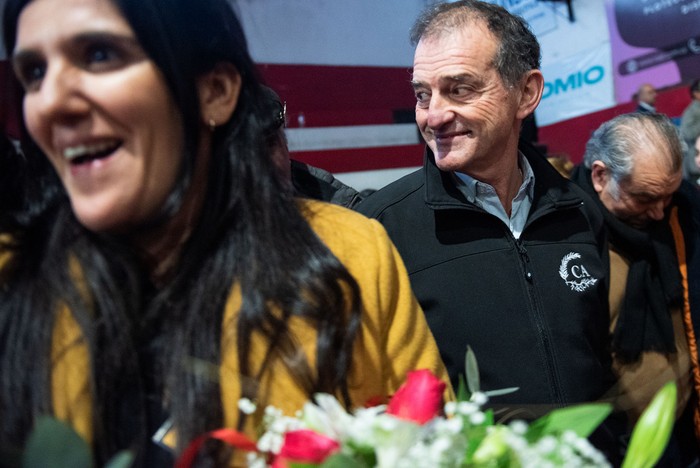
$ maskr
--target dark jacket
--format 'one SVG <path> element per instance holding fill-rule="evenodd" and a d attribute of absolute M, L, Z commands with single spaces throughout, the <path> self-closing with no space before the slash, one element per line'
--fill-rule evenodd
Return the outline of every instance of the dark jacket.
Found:
<path fill-rule="evenodd" d="M 427 150 L 424 167 L 373 194 L 358 206 L 358 211 L 378 219 L 386 228 L 406 264 L 414 291 L 423 308 L 453 382 L 464 372 L 465 353 L 468 345 L 473 349 L 479 364 L 482 391 L 519 386 L 518 392 L 490 399 L 494 405 L 546 405 L 532 412 L 538 413 L 549 405 L 561 405 L 598 399 L 613 385 L 608 340 L 608 256 L 601 216 L 583 191 L 557 173 L 544 158 L 528 145 L 520 145 L 535 174 L 534 200 L 521 240 L 516 240 L 502 221 L 467 201 L 455 185 L 451 175 L 436 168 L 433 154 Z"/>
<path fill-rule="evenodd" d="M 350 208 L 358 204 L 362 198 L 359 192 L 353 188 L 346 185 L 336 178 L 329 172 L 323 169 L 309 165 L 298 160 L 290 159 L 290 165 L 291 177 L 293 185 L 297 193 L 301 196 L 313 199 L 327 202 Z"/>
<path fill-rule="evenodd" d="M 677 253 L 682 246 L 685 255 L 685 275 L 687 297 L 685 297 L 686 305 L 686 324 L 692 324 L 686 331 L 691 348 L 696 354 L 700 347 L 700 192 L 689 182 L 683 181 L 679 189 L 674 195 L 672 205 L 678 208 L 678 217 L 679 225 L 682 231 L 682 239 L 675 237 Z M 700 356 L 696 355 L 691 359 L 692 365 L 692 373 L 695 396 L 692 407 L 692 418 L 695 436 L 694 444 L 689 444 L 697 456 L 700 443 L 700 392 Z"/>
<path fill-rule="evenodd" d="M 700 192 L 687 181 L 683 181 L 673 197 L 663 221 L 652 222 L 642 230 L 626 226 L 598 201 L 596 205 L 604 218 L 612 254 L 610 300 L 613 331 L 617 339 L 613 339 L 614 368 L 620 379 L 613 394 L 617 407 L 628 412 L 634 423 L 659 389 L 670 380 L 675 380 L 678 392 L 675 427 L 664 456 L 656 466 L 692 466 L 691 461 L 697 462 L 700 439 L 700 369 L 697 359 L 700 331 Z M 571 178 L 592 196 L 598 197 L 591 182 L 591 171 L 582 166 L 577 166 Z M 629 345 L 639 347 L 637 354 L 630 355 Z M 638 274 L 641 266 L 650 263 L 643 275 Z M 670 338 L 673 350 L 665 349 Z M 679 262 L 686 267 L 679 269 Z"/>
<path fill-rule="evenodd" d="M 700 350 L 700 192 L 690 183 L 684 181 L 674 195 L 672 205 L 678 207 L 679 222 L 683 233 L 683 240 L 686 257 L 688 292 L 688 300 L 694 329 L 693 334 L 695 338 L 694 346 Z M 700 396 L 700 369 L 697 369 L 696 388 Z M 700 426 L 698 432 L 700 436 Z"/>

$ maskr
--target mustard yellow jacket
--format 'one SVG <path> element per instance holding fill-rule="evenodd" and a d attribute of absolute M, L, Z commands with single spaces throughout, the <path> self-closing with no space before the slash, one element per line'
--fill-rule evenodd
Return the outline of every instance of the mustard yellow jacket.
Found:
<path fill-rule="evenodd" d="M 451 395 L 448 377 L 422 311 L 411 290 L 409 280 L 401 259 L 382 226 L 377 222 L 338 206 L 314 201 L 301 201 L 300 205 L 314 231 L 345 266 L 359 284 L 363 310 L 360 330 L 355 343 L 352 366 L 349 376 L 349 391 L 353 404 L 360 406 L 371 398 L 391 395 L 404 382 L 407 372 L 416 369 L 430 369 L 449 385 L 446 394 Z M 87 440 L 91 440 L 91 398 L 88 350 L 81 340 L 81 331 L 68 310 L 60 313 L 54 333 L 53 355 L 52 394 L 55 416 L 69 423 Z M 220 365 L 220 380 L 225 426 L 236 427 L 238 415 L 238 401 L 241 394 L 234 321 L 241 302 L 240 292 L 233 286 L 226 306 L 222 336 L 222 361 Z M 259 384 L 259 404 L 276 406 L 291 415 L 307 401 L 308 397 L 282 362 L 274 362 L 263 375 Z M 313 368 L 315 361 L 316 334 L 313 325 L 302 319 L 294 318 L 289 324 L 301 352 Z M 251 361 L 254 371 L 260 365 L 265 352 L 265 341 L 259 335 L 252 340 Z M 246 426 L 246 431 L 253 435 L 253 425 L 259 421 L 252 418 Z"/>

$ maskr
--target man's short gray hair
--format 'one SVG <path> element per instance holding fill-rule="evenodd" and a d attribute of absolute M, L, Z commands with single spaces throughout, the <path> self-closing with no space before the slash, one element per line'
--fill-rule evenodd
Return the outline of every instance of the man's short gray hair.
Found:
<path fill-rule="evenodd" d="M 520 17 L 512 14 L 502 7 L 489 3 L 476 0 L 463 0 L 450 3 L 440 3 L 429 7 L 421 14 L 412 27 L 410 35 L 411 43 L 415 46 L 422 38 L 434 36 L 438 37 L 443 34 L 450 33 L 457 29 L 471 26 L 476 21 L 483 21 L 499 43 L 498 49 L 492 63 L 504 84 L 508 86 L 516 86 L 528 71 L 540 68 L 541 53 L 539 43 L 525 21 Z"/>
<path fill-rule="evenodd" d="M 614 185 L 611 191 L 614 197 L 619 183 L 631 174 L 633 167 L 633 156 L 641 149 L 658 148 L 657 154 L 665 160 L 666 165 L 670 172 L 680 171 L 682 166 L 683 152 L 678 130 L 668 117 L 662 114 L 635 112 L 618 116 L 602 124 L 593 134 L 587 143 L 584 158 L 584 166 L 590 169 L 595 161 L 601 161 L 609 169 Z"/>

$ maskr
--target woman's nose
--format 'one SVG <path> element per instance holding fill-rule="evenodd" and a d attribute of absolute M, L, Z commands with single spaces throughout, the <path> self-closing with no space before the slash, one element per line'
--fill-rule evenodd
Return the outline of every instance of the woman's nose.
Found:
<path fill-rule="evenodd" d="M 89 106 L 82 92 L 82 82 L 80 71 L 70 66 L 57 65 L 48 67 L 37 91 L 33 96 L 29 95 L 25 103 L 27 107 L 24 111 L 35 112 L 36 116 L 41 118 L 60 121 L 74 119 L 89 111 Z"/>

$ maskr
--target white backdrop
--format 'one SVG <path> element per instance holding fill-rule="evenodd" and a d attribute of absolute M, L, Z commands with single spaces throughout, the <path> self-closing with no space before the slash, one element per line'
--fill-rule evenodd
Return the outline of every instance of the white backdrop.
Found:
<path fill-rule="evenodd" d="M 409 43 L 409 29 L 420 11 L 426 6 L 426 0 L 354 0 L 350 1 L 328 0 L 239 0 L 234 2 L 248 38 L 251 53 L 256 61 L 263 63 L 286 64 L 310 64 L 376 66 L 411 66 L 413 57 L 413 50 Z"/>
<path fill-rule="evenodd" d="M 408 37 L 408 32 L 417 15 L 429 2 L 425 0 L 354 0 L 350 2 L 331 0 L 237 0 L 237 8 L 246 32 L 253 57 L 260 63 L 285 64 L 316 64 L 360 66 L 411 66 L 413 53 Z M 550 90 L 536 114 L 539 125 L 547 125 L 615 105 L 608 27 L 603 0 L 573 1 L 575 22 L 569 21 L 565 5 L 558 2 L 545 2 L 537 0 L 491 0 L 526 19 L 542 45 L 542 69 Z"/>
<path fill-rule="evenodd" d="M 244 26 L 252 56 L 259 63 L 282 64 L 311 64 L 371 66 L 411 66 L 413 51 L 408 39 L 408 32 L 417 15 L 432 0 L 231 0 Z M 573 1 L 576 22 L 569 23 L 564 4 L 534 0 L 490 0 L 527 19 L 542 45 L 542 62 L 545 78 L 553 89 L 559 84 L 560 93 L 548 95 L 537 113 L 538 124 L 543 125 L 553 123 L 614 105 L 613 80 L 611 71 L 610 44 L 607 23 L 603 0 Z M 603 77 L 591 85 L 574 86 L 578 73 L 586 73 L 593 66 L 603 67 Z M 0 59 L 5 57 L 0 49 Z M 598 62 L 590 62 L 593 56 Z"/>

